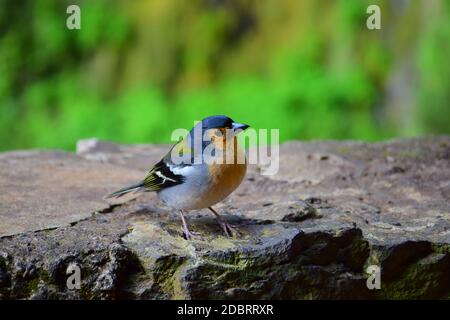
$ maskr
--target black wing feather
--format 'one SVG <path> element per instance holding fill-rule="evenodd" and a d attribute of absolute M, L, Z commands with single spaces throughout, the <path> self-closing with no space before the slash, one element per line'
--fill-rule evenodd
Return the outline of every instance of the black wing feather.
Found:
<path fill-rule="evenodd" d="M 143 184 L 146 191 L 159 191 L 166 188 L 180 184 L 184 181 L 184 177 L 178 174 L 174 174 L 168 165 L 164 162 L 164 158 L 154 166 L 149 172 L 144 180 Z"/>

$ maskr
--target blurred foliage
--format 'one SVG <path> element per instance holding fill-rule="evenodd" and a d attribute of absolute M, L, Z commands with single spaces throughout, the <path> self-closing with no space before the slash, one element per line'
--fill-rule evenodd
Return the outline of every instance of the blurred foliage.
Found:
<path fill-rule="evenodd" d="M 172 130 L 179 127 L 191 128 L 193 121 L 214 114 L 224 114 L 258 128 L 280 128 L 280 139 L 353 139 L 376 140 L 399 136 L 450 133 L 450 1 L 388 1 L 345 0 L 341 1 L 215 0 L 114 1 L 110 0 L 1 0 L 0 8 L 0 150 L 36 147 L 73 149 L 77 139 L 93 137 L 131 143 L 156 142 L 169 142 Z M 368 30 L 366 26 L 368 4 L 379 4 L 382 12 L 382 30 Z M 77 3 L 81 8 L 81 30 L 67 30 L 66 25 L 66 7 Z"/>

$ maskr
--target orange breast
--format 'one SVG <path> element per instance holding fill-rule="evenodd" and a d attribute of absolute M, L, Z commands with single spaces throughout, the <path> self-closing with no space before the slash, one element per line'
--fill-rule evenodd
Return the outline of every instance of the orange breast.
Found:
<path fill-rule="evenodd" d="M 238 187 L 246 174 L 247 164 L 244 151 L 238 145 L 235 136 L 230 143 L 225 143 L 226 149 L 226 155 L 228 155 L 228 161 L 233 163 L 213 164 L 209 165 L 210 187 L 207 197 L 207 202 L 211 202 L 216 203 L 224 199 Z M 243 162 L 245 163 L 239 163 L 239 161 Z M 233 161 L 229 160 L 233 159 Z"/>

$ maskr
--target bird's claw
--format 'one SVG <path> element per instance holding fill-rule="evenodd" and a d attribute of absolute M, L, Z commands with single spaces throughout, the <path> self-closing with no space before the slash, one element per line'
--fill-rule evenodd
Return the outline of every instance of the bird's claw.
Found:
<path fill-rule="evenodd" d="M 235 231 L 236 226 L 228 223 L 222 220 L 218 222 L 219 223 L 223 230 L 226 236 L 231 237 L 233 237 L 234 233 L 237 233 L 236 229 Z"/>
<path fill-rule="evenodd" d="M 187 229 L 183 229 L 183 237 L 187 240 L 198 239 L 202 239 L 200 233 L 194 232 Z"/>

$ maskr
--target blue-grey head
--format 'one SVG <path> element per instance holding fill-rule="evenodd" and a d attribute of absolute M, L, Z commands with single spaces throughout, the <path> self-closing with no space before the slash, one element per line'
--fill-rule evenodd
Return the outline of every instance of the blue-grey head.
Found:
<path fill-rule="evenodd" d="M 250 125 L 235 122 L 230 118 L 226 116 L 222 115 L 217 115 L 215 116 L 211 116 L 204 119 L 201 122 L 202 128 L 204 132 L 204 130 L 219 129 L 224 129 L 233 130 L 235 133 L 239 130 L 243 130 L 247 129 Z"/>
<path fill-rule="evenodd" d="M 194 144 L 194 140 L 197 138 L 197 134 L 201 133 L 200 139 L 201 139 L 203 148 L 212 142 L 208 139 L 204 138 L 211 135 L 209 133 L 213 135 L 222 136 L 225 138 L 230 138 L 243 131 L 249 127 L 249 125 L 236 122 L 230 118 L 226 116 L 222 115 L 216 115 L 214 116 L 210 116 L 197 123 L 195 127 L 190 130 L 189 135 L 192 144 Z"/>
<path fill-rule="evenodd" d="M 229 131 L 227 132 L 236 134 L 248 128 L 249 125 L 236 122 L 230 118 L 226 116 L 222 115 L 217 115 L 213 116 L 210 116 L 197 123 L 190 131 L 191 138 L 196 132 L 201 132 L 203 138 L 206 131 L 210 130 L 214 131 L 215 130 Z"/>

